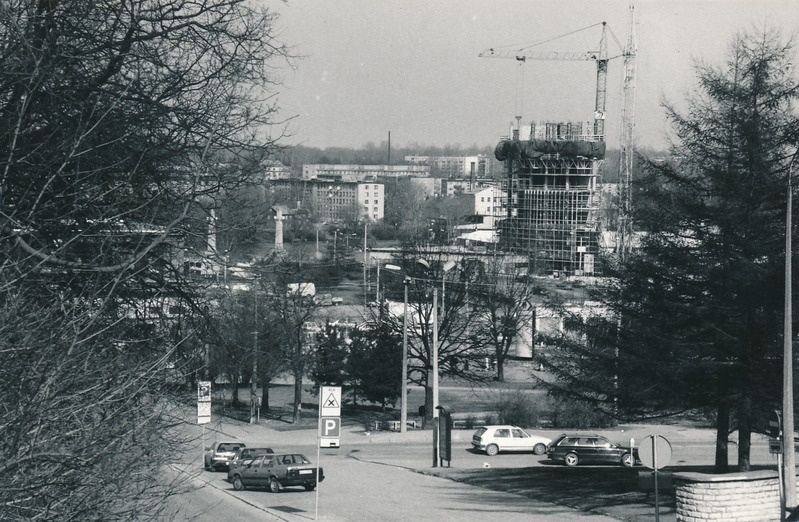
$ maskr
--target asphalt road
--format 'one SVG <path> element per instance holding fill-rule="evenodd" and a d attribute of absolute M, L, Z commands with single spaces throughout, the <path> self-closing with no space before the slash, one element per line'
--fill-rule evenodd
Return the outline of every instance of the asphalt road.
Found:
<path fill-rule="evenodd" d="M 201 472 L 194 478 L 197 488 L 180 499 L 181 505 L 173 517 L 185 520 L 272 520 L 295 521 L 319 520 L 330 521 L 426 521 L 495 521 L 498 517 L 507 522 L 538 520 L 557 521 L 579 520 L 610 521 L 614 518 L 579 512 L 559 505 L 522 496 L 464 484 L 436 476 L 421 474 L 396 466 L 358 460 L 349 453 L 327 453 L 320 458 L 327 477 L 314 492 L 307 492 L 302 488 L 287 488 L 277 495 L 264 490 L 234 491 L 223 472 Z M 305 450 L 298 446 L 287 451 Z"/>
<path fill-rule="evenodd" d="M 472 430 L 455 431 L 453 439 L 453 457 L 450 468 L 432 468 L 432 432 L 420 431 L 403 434 L 388 432 L 365 433 L 355 428 L 342 433 L 341 448 L 316 450 L 316 430 L 274 431 L 267 425 L 248 425 L 228 421 L 214 425 L 214 432 L 206 432 L 206 443 L 215 440 L 239 440 L 251 445 L 269 445 L 280 451 L 300 452 L 324 467 L 326 479 L 314 493 L 293 487 L 275 495 L 265 490 L 234 491 L 223 472 L 208 472 L 201 469 L 199 449 L 190 451 L 184 475 L 190 491 L 174 500 L 172 520 L 282 520 L 286 521 L 433 520 L 507 521 L 526 520 L 566 521 L 571 520 L 652 520 L 651 493 L 592 495 L 579 489 L 595 480 L 626 472 L 625 480 L 634 481 L 635 471 L 622 468 L 581 466 L 572 469 L 555 464 L 544 457 L 530 454 L 500 454 L 492 458 L 469 449 Z M 710 465 L 713 461 L 713 433 L 709 430 L 687 430 L 671 427 L 664 435 L 672 442 L 673 464 Z M 641 426 L 601 432 L 616 442 L 627 443 L 632 436 L 638 441 L 653 431 L 652 427 Z M 753 465 L 776 465 L 765 440 L 755 440 L 752 456 Z M 572 492 L 537 487 L 536 477 L 556 477 Z M 674 513 L 667 508 L 661 511 L 661 521 L 675 521 Z M 733 445 L 730 462 L 736 462 Z M 558 432 L 543 433 L 554 437 Z"/>

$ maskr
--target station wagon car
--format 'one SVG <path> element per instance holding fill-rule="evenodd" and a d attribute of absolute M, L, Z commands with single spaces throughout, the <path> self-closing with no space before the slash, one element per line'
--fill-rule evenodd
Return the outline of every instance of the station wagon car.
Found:
<path fill-rule="evenodd" d="M 318 483 L 324 481 L 324 473 L 322 468 L 318 468 L 318 478 L 316 465 L 312 464 L 303 454 L 268 454 L 259 456 L 244 464 L 231 468 L 228 474 L 228 479 L 233 485 L 235 489 L 240 491 L 248 487 L 260 487 L 267 488 L 274 493 L 280 492 L 284 487 L 295 486 L 302 486 L 308 491 L 313 491 Z"/>
<path fill-rule="evenodd" d="M 639 462 L 637 456 L 637 450 L 618 445 L 599 435 L 573 434 L 563 434 L 550 444 L 547 450 L 548 455 L 551 460 L 559 461 L 571 467 L 582 463 L 591 464 L 620 464 L 626 467 L 632 467 Z"/>

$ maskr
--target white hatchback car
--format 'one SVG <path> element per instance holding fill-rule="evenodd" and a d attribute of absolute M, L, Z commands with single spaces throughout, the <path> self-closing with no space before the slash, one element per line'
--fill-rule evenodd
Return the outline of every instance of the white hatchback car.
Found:
<path fill-rule="evenodd" d="M 545 437 L 529 434 L 521 428 L 509 425 L 492 425 L 479 428 L 473 435 L 472 444 L 475 449 L 485 452 L 488 456 L 493 456 L 502 451 L 530 451 L 537 455 L 545 454 L 551 439 Z"/>

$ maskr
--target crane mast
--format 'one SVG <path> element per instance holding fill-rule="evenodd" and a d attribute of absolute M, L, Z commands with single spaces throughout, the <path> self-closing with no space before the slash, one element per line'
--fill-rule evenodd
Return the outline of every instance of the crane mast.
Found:
<path fill-rule="evenodd" d="M 629 252 L 632 240 L 631 201 L 632 175 L 634 155 L 634 135 L 635 113 L 637 40 L 635 30 L 634 7 L 632 0 L 629 5 L 629 30 L 623 56 L 624 65 L 623 98 L 621 112 L 620 165 L 619 174 L 620 209 L 618 233 L 618 252 L 620 257 L 623 261 Z"/>

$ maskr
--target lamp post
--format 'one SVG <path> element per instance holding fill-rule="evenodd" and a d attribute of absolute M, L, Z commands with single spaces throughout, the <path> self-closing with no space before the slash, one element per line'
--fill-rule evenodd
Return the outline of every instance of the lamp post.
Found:
<path fill-rule="evenodd" d="M 407 368 L 408 362 L 408 330 L 407 326 L 408 318 L 408 286 L 411 280 L 406 276 L 403 281 L 404 290 L 403 313 L 403 334 L 402 357 L 401 395 L 401 407 L 400 432 L 404 434 L 407 430 L 407 388 L 408 372 Z"/>
<path fill-rule="evenodd" d="M 411 280 L 407 275 L 403 279 L 404 292 L 403 307 L 403 333 L 402 356 L 401 385 L 401 397 L 400 432 L 404 434 L 407 430 L 407 389 L 408 373 L 407 369 L 408 363 L 408 330 L 407 326 L 408 320 L 408 286 Z M 399 266 L 391 264 L 385 264 L 384 269 L 394 272 L 399 272 L 403 269 Z M 377 295 L 376 300 L 381 307 L 379 296 L 379 274 L 380 264 L 377 263 L 378 274 L 376 282 L 377 290 Z"/>
<path fill-rule="evenodd" d="M 785 254 L 784 350 L 783 357 L 783 401 L 782 405 L 783 461 L 784 492 L 785 506 L 783 506 L 783 516 L 786 509 L 792 509 L 796 504 L 796 479 L 794 437 L 793 365 L 792 302 L 792 184 L 793 166 L 799 149 L 793 155 L 789 164 L 787 182 L 786 221 Z"/>
<path fill-rule="evenodd" d="M 252 366 L 251 389 L 251 410 L 250 425 L 259 422 L 259 410 L 257 400 L 257 393 L 258 353 L 258 294 L 258 279 L 256 275 L 253 281 L 254 311 L 254 318 L 255 318 L 253 334 L 253 359 Z"/>
<path fill-rule="evenodd" d="M 439 463 L 438 449 L 439 443 L 439 376 L 438 317 L 438 297 L 437 286 L 434 282 L 433 289 L 432 328 L 431 365 L 431 374 L 429 381 L 432 387 L 432 405 L 433 409 L 432 413 L 433 427 L 433 467 L 437 467 Z M 442 272 L 442 303 L 444 298 L 443 294 L 445 282 L 446 273 L 457 265 L 452 261 L 448 261 L 441 266 Z M 418 259 L 416 263 L 429 271 L 430 265 L 425 259 Z"/>

